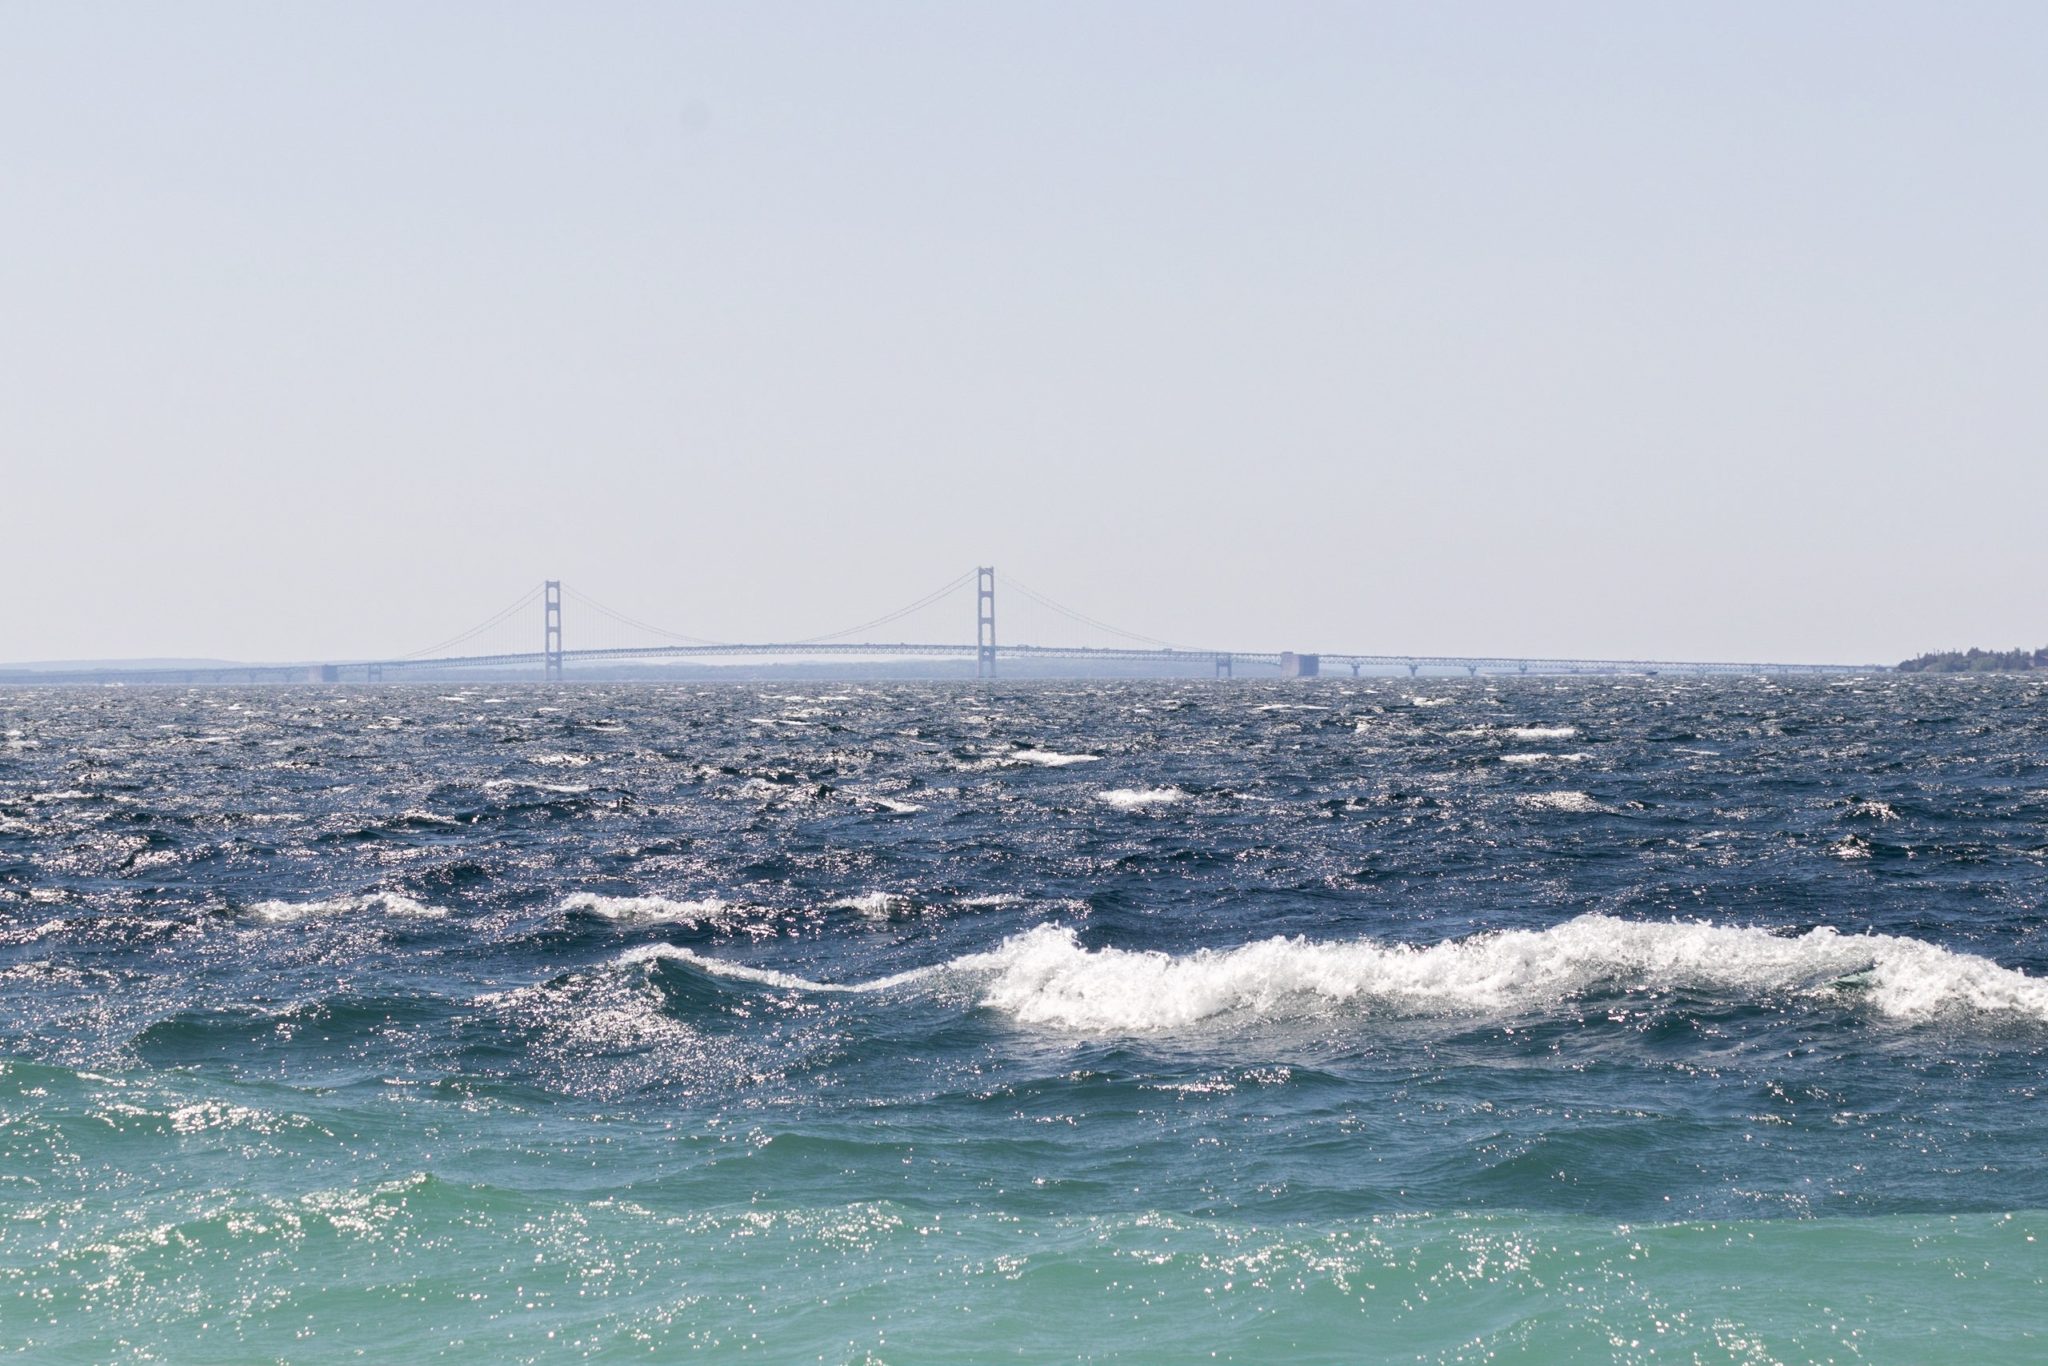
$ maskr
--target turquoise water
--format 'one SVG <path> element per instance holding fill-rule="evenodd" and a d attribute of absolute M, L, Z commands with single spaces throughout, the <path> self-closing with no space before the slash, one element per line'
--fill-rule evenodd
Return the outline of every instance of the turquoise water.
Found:
<path fill-rule="evenodd" d="M 999 687 L 19 692 L 0 704 L 0 1351 L 52 1362 L 341 1360 L 2033 1362 L 2046 1359 L 2048 954 L 2041 941 L 2048 820 L 2041 691 L 2021 682 L 1603 682 Z"/>

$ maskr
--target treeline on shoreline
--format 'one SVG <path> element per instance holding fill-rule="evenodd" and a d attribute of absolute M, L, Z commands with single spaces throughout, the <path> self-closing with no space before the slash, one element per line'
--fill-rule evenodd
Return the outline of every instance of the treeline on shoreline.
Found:
<path fill-rule="evenodd" d="M 1903 672 L 1956 673 L 1998 672 L 2015 672 L 2048 669 L 2048 648 L 2029 650 L 2022 648 L 2005 651 L 1989 651 L 1974 646 L 1966 651 L 1931 652 L 1902 662 L 1896 667 Z"/>

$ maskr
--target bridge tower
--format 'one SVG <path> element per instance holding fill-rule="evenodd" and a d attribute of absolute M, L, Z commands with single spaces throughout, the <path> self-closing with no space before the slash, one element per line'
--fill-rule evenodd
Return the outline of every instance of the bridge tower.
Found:
<path fill-rule="evenodd" d="M 558 682 L 562 680 L 561 581 L 545 581 L 544 608 L 544 678 L 550 682 Z"/>
<path fill-rule="evenodd" d="M 980 567 L 977 571 L 977 678 L 992 678 L 996 676 L 995 595 L 995 571 L 993 567 Z"/>

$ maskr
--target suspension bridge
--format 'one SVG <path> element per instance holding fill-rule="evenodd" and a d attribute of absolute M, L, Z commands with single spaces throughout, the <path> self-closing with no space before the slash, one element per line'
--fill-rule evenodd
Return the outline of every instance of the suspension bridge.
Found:
<path fill-rule="evenodd" d="M 217 684 L 381 682 L 465 674 L 511 679 L 523 676 L 558 682 L 597 675 L 606 666 L 693 660 L 709 662 L 830 659 L 973 661 L 976 678 L 995 678 L 1003 661 L 1027 666 L 1034 675 L 1057 673 L 1060 664 L 1085 673 L 1121 668 L 1160 674 L 1308 678 L 1332 672 L 1491 675 L 1824 675 L 1880 671 L 1876 665 L 1280 651 L 1267 652 L 1181 646 L 1096 620 L 1010 577 L 1004 589 L 1038 614 L 1111 640 L 1109 644 L 999 644 L 996 626 L 996 575 L 993 567 L 979 567 L 888 613 L 826 634 L 768 642 L 721 641 L 686 635 L 620 612 L 550 579 L 465 631 L 406 655 L 338 661 L 0 668 L 0 684 Z M 945 641 L 872 639 L 873 633 L 967 596 L 971 584 L 974 607 L 974 637 Z M 633 642 L 569 648 L 564 631 L 564 601 L 596 622 L 638 637 Z M 477 652 L 476 642 L 514 626 L 520 614 L 539 608 L 541 648 Z"/>

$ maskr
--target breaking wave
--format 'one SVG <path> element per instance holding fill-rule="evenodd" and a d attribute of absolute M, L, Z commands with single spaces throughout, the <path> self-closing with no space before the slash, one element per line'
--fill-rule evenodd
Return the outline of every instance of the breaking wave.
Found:
<path fill-rule="evenodd" d="M 633 948 L 620 962 L 674 959 L 711 974 L 785 989 L 866 995 L 947 977 L 969 985 L 976 1003 L 1026 1024 L 1093 1032 L 1164 1032 L 1220 1017 L 1287 1018 L 1348 1011 L 1393 1017 L 1490 1015 L 1542 1011 L 1588 996 L 1629 991 L 1687 991 L 1731 995 L 1747 1002 L 1786 997 L 1854 999 L 1884 1017 L 1910 1022 L 1957 1015 L 2003 1016 L 2048 1023 L 2048 982 L 1983 958 L 1896 935 L 1844 935 L 1827 926 L 1798 935 L 1704 923 L 1635 922 L 1589 913 L 1545 930 L 1508 930 L 1427 946 L 1281 938 L 1184 954 L 1083 947 L 1070 927 L 1049 923 L 1013 936 L 991 951 L 870 981 L 838 985 L 721 960 L 666 944 Z"/>

